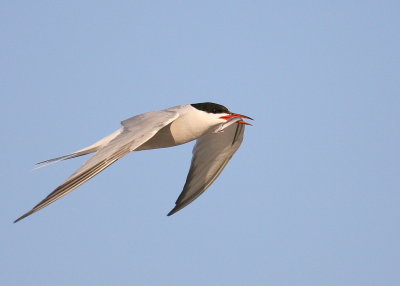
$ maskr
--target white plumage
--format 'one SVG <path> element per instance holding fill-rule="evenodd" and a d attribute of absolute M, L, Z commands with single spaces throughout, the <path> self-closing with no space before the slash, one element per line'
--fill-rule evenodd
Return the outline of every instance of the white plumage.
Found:
<path fill-rule="evenodd" d="M 163 110 L 144 113 L 130 118 L 121 122 L 122 127 L 108 136 L 85 148 L 69 154 L 39 163 L 39 167 L 47 165 L 51 163 L 92 153 L 95 153 L 64 182 L 31 210 L 23 215 L 14 222 L 16 222 L 47 206 L 56 200 L 64 196 L 130 152 L 144 150 L 170 147 L 186 143 L 198 139 L 193 151 L 193 156 L 190 169 L 183 190 L 178 199 L 175 206 L 168 215 L 175 213 L 189 204 L 208 188 L 221 172 L 230 159 L 239 147 L 243 139 L 244 124 L 248 124 L 241 119 L 250 117 L 230 112 L 224 106 L 213 103 L 200 103 L 196 104 L 181 105 Z"/>

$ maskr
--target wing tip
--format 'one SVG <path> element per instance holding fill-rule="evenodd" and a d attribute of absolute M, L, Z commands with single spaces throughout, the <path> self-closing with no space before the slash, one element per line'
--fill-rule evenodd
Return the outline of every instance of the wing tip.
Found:
<path fill-rule="evenodd" d="M 182 208 L 177 206 L 176 206 L 166 215 L 169 216 L 170 216 L 174 214 L 180 210 Z"/>
<path fill-rule="evenodd" d="M 36 211 L 33 210 L 29 211 L 23 215 L 18 218 L 13 222 L 14 224 L 25 218 L 29 216 L 35 212 Z"/>

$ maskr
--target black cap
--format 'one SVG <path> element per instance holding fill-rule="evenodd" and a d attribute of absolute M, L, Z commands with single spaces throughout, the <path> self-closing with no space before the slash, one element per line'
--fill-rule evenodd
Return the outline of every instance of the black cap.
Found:
<path fill-rule="evenodd" d="M 210 113 L 218 114 L 221 113 L 231 113 L 225 106 L 218 104 L 210 102 L 203 102 L 205 103 L 200 103 L 190 104 L 194 107 L 199 110 L 204 111 Z"/>

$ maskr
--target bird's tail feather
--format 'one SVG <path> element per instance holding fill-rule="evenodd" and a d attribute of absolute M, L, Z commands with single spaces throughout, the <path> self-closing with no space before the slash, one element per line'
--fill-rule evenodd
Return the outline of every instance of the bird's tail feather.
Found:
<path fill-rule="evenodd" d="M 35 168 L 33 169 L 38 169 L 52 164 L 60 161 L 74 158 L 89 154 L 94 152 L 98 149 L 96 148 L 93 148 L 89 149 L 83 149 L 69 154 L 54 158 L 43 161 L 35 164 Z"/>
<path fill-rule="evenodd" d="M 105 137 L 93 144 L 87 147 L 77 151 L 61 156 L 40 162 L 35 164 L 36 165 L 34 169 L 38 169 L 52 164 L 60 161 L 74 158 L 89 154 L 97 151 L 102 148 L 106 145 L 117 136 L 121 133 L 122 129 L 120 129 Z"/>

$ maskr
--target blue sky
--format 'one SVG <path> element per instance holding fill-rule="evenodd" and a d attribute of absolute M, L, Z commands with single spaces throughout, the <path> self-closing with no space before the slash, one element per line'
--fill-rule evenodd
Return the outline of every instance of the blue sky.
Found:
<path fill-rule="evenodd" d="M 0 266 L 3 285 L 341 285 L 399 285 L 400 235 L 399 188 L 400 105 L 399 1 L 116 1 L 3 1 L 0 5 L 0 78 L 2 147 L 1 164 L 3 205 L 1 209 Z M 16 224 L 11 222 L 40 201 L 77 168 L 85 159 L 79 158 L 31 172 L 34 163 L 79 149 L 118 129 L 120 121 L 142 112 L 204 101 L 220 102 L 232 110 L 255 118 L 254 126 L 247 128 L 242 146 L 220 177 L 198 200 L 172 217 L 167 216 L 183 186 L 189 165 L 193 143 L 169 149 L 132 153 L 75 191 L 43 210 Z"/>

